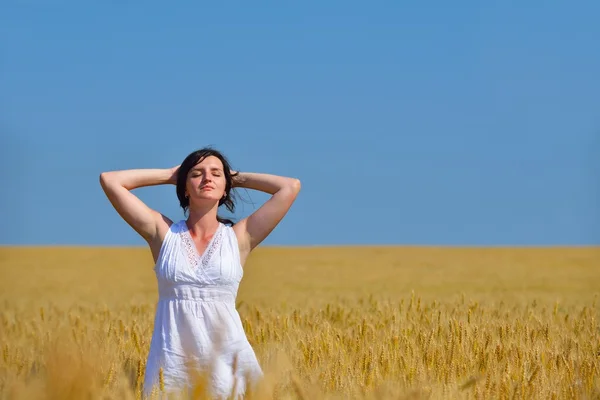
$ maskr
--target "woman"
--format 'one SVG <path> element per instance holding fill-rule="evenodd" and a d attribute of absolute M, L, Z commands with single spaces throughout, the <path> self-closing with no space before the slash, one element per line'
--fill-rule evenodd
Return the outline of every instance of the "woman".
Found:
<path fill-rule="evenodd" d="M 189 390 L 197 373 L 209 378 L 208 385 L 214 397 L 243 396 L 248 386 L 263 376 L 254 352 L 245 335 L 239 315 L 235 307 L 235 301 L 245 262 L 252 250 L 262 242 L 285 216 L 299 193 L 300 183 L 298 179 L 258 173 L 239 173 L 232 171 L 226 158 L 216 150 L 205 148 L 189 154 L 180 166 L 168 169 L 140 169 L 105 172 L 100 175 L 100 183 L 106 195 L 118 213 L 149 245 L 155 264 L 154 269 L 158 282 L 159 296 L 145 374 L 144 393 L 149 396 L 161 383 L 166 391 Z M 189 213 L 187 219 L 174 222 L 159 212 L 150 208 L 131 192 L 132 189 L 159 184 L 174 184 L 181 207 Z M 230 192 L 236 187 L 258 190 L 273 195 L 257 211 L 235 224 L 218 216 L 218 209 L 222 204 L 233 213 L 235 207 Z"/>

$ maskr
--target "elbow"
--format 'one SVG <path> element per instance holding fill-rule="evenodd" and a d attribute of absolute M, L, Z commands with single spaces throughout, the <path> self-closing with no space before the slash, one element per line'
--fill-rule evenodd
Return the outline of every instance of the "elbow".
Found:
<path fill-rule="evenodd" d="M 99 179 L 100 185 L 104 188 L 108 186 L 113 179 L 113 174 L 110 172 L 102 172 L 101 174 L 100 172 Z"/>
<path fill-rule="evenodd" d="M 301 189 L 301 182 L 299 179 L 295 178 L 293 178 L 292 181 L 292 188 L 293 188 L 295 192 L 299 192 Z"/>
<path fill-rule="evenodd" d="M 291 191 L 294 195 L 295 196 L 300 192 L 301 188 L 301 182 L 299 179 L 295 178 L 290 178 L 290 181 L 289 186 Z"/>
<path fill-rule="evenodd" d="M 99 176 L 99 182 L 102 187 L 104 187 L 106 185 L 107 177 L 107 172 L 101 172 Z"/>
<path fill-rule="evenodd" d="M 299 179 L 293 178 L 285 178 L 281 185 L 271 194 L 275 195 L 285 197 L 293 201 L 297 196 L 301 189 L 301 183 Z"/>

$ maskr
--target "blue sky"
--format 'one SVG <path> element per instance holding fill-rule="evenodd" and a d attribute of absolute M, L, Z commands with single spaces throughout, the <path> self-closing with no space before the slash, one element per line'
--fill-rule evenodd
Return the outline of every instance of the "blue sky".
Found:
<path fill-rule="evenodd" d="M 172 167 L 195 149 L 209 144 L 225 152 L 236 169 L 300 177 L 304 187 L 289 215 L 263 244 L 280 245 L 396 244 L 441 245 L 543 245 L 600 244 L 600 23 L 600 2 L 528 2 L 517 7 L 506 2 L 357 2 L 353 1 L 253 2 L 157 2 L 123 1 L 97 2 L 10 0 L 0 5 L 0 131 L 2 135 L 2 191 L 0 244 L 89 245 L 145 245 L 117 215 L 101 191 L 97 178 L 101 170 Z M 141 199 L 175 220 L 183 218 L 173 185 L 136 190 Z M 235 216 L 248 215 L 267 198 L 260 193 L 247 192 Z"/>

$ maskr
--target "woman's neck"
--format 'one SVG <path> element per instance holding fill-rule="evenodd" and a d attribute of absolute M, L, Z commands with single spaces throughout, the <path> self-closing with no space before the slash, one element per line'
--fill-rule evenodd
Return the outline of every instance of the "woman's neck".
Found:
<path fill-rule="evenodd" d="M 188 229 L 192 232 L 194 236 L 202 236 L 211 235 L 218 227 L 220 223 L 217 219 L 217 214 L 218 206 L 210 209 L 203 210 L 198 208 L 190 209 L 188 218 L 186 222 Z"/>

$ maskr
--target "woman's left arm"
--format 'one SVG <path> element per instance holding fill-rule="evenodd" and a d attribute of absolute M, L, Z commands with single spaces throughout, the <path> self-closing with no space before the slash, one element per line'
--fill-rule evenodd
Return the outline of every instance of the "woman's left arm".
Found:
<path fill-rule="evenodd" d="M 299 179 L 262 173 L 240 172 L 233 178 L 233 186 L 261 191 L 273 195 L 261 207 L 249 216 L 234 225 L 234 230 L 240 242 L 240 248 L 243 253 L 243 259 L 269 235 L 284 217 L 294 202 L 300 190 L 301 186 Z"/>

